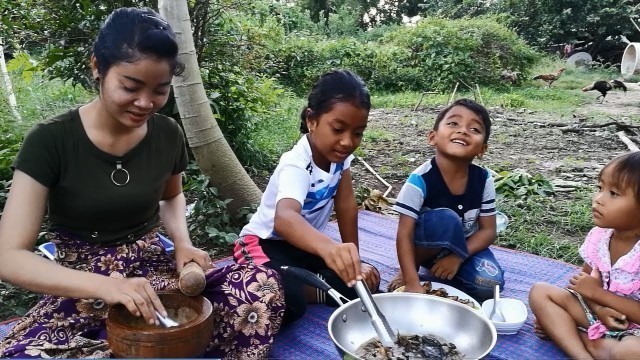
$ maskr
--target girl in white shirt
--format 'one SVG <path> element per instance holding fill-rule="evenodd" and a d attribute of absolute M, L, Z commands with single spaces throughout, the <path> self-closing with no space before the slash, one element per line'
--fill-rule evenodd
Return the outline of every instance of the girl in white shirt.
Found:
<path fill-rule="evenodd" d="M 283 154 L 265 190 L 258 210 L 241 232 L 235 246 L 234 257 L 239 264 L 265 265 L 277 270 L 284 265 L 304 268 L 317 274 L 344 295 L 352 299 L 358 297 L 352 287 L 357 280 L 363 279 L 372 291 L 377 290 L 380 280 L 378 271 L 371 265 L 361 262 L 358 250 L 357 209 L 350 170 L 353 153 L 359 146 L 366 128 L 370 106 L 370 97 L 365 84 L 358 76 L 347 70 L 335 70 L 321 76 L 308 96 L 308 104 L 301 112 L 301 131 L 303 135 L 293 149 Z M 284 323 L 289 323 L 301 317 L 305 313 L 307 303 L 323 302 L 325 295 L 282 273 L 286 307 Z M 342 242 L 335 241 L 322 232 L 330 218 L 334 205 Z M 328 305 L 337 305 L 330 299 L 326 299 Z"/>

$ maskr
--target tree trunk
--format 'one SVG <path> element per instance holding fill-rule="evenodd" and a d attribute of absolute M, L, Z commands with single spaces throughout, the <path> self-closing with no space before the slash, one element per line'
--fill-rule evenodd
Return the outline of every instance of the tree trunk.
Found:
<path fill-rule="evenodd" d="M 232 213 L 243 207 L 260 202 L 261 192 L 243 168 L 225 139 L 215 119 L 206 95 L 197 61 L 188 9 L 187 0 L 158 0 L 159 12 L 171 25 L 175 32 L 180 51 L 179 58 L 186 66 L 184 74 L 174 77 L 173 84 L 176 101 L 180 114 L 188 143 L 203 174 L 209 176 L 211 184 L 215 186 L 223 198 L 232 199 L 228 206 Z"/>
<path fill-rule="evenodd" d="M 21 116 L 18 110 L 17 103 L 15 95 L 13 91 L 11 79 L 9 73 L 8 73 L 4 56 L 4 49 L 3 40 L 4 39 L 0 38 L 0 68 L 4 79 L 9 105 L 10 108 L 17 122 L 21 122 L 22 120 Z"/>

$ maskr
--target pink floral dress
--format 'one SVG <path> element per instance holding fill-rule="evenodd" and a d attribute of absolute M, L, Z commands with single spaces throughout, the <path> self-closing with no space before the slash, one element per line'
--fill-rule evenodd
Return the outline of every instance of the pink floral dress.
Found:
<path fill-rule="evenodd" d="M 619 296 L 631 298 L 640 302 L 640 241 L 636 243 L 632 249 L 626 254 L 622 256 L 612 265 L 609 249 L 610 240 L 613 234 L 613 230 L 599 227 L 594 227 L 589 233 L 579 250 L 580 256 L 594 269 L 598 269 L 602 277 L 604 289 L 610 291 Z M 590 321 L 591 325 L 588 330 L 589 338 L 594 340 L 603 336 L 619 336 L 621 332 L 608 331 L 599 320 Z M 627 331 L 635 329 L 640 329 L 640 324 L 634 323 L 630 323 Z M 638 331 L 622 335 L 637 335 Z"/>

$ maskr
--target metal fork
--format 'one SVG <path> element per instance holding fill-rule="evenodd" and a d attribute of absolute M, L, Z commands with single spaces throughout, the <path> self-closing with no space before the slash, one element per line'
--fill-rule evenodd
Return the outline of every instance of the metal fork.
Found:
<path fill-rule="evenodd" d="M 498 305 L 500 295 L 499 294 L 500 290 L 498 284 L 496 284 L 494 290 L 494 300 L 492 309 L 489 316 L 490 320 L 498 322 L 505 322 L 505 318 L 501 310 Z"/>

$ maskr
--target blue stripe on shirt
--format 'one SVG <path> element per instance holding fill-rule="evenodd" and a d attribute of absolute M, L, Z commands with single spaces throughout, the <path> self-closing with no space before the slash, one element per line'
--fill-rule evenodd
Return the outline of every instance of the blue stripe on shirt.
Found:
<path fill-rule="evenodd" d="M 426 198 L 427 191 L 426 190 L 426 185 L 422 176 L 418 174 L 412 173 L 409 177 L 407 181 L 407 183 L 411 184 L 417 187 L 422 192 L 424 197 Z"/>
<path fill-rule="evenodd" d="M 303 210 L 311 210 L 322 202 L 333 197 L 337 190 L 338 184 L 334 185 L 336 186 L 326 187 L 318 190 L 314 192 L 308 192 L 306 196 L 305 202 L 303 206 Z"/>

